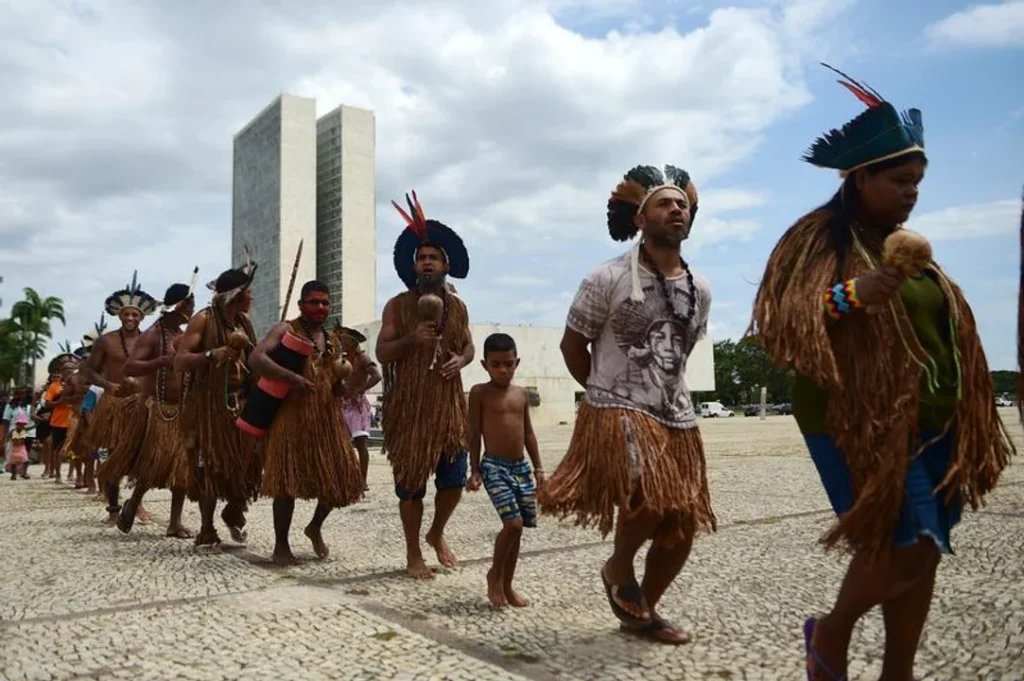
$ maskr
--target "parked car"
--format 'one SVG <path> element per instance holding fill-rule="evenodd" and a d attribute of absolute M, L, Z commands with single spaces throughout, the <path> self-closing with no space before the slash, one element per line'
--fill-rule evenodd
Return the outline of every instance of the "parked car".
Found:
<path fill-rule="evenodd" d="M 792 415 L 792 409 L 791 404 L 787 403 L 781 403 L 771 407 L 772 411 L 779 415 Z"/>
<path fill-rule="evenodd" d="M 1000 396 L 996 398 L 996 407 L 1010 407 L 1014 406 L 1013 401 L 1009 398 L 1005 396 Z"/>
<path fill-rule="evenodd" d="M 746 417 L 760 416 L 760 405 L 755 404 L 753 405 L 748 405 L 743 408 L 744 414 L 745 418 Z M 766 413 L 769 409 L 766 406 Z"/>
<path fill-rule="evenodd" d="M 735 415 L 732 410 L 726 408 L 719 402 L 706 402 L 700 404 L 700 413 L 703 418 L 731 417 Z"/>

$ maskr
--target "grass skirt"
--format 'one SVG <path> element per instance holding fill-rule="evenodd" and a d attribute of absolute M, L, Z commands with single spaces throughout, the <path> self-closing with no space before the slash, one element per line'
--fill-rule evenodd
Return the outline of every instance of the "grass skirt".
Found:
<path fill-rule="evenodd" d="M 716 521 L 710 501 L 702 439 L 697 428 L 671 429 L 641 411 L 612 408 L 597 408 L 584 401 L 580 406 L 572 438 L 567 453 L 539 495 L 543 513 L 563 518 L 574 516 L 576 525 L 596 526 L 604 536 L 613 529 L 616 509 L 625 514 L 642 509 L 662 515 L 679 514 L 687 518 L 698 531 L 715 531 Z"/>
<path fill-rule="evenodd" d="M 149 489 L 182 489 L 188 486 L 190 477 L 189 459 L 180 419 L 176 418 L 176 405 L 164 404 L 165 415 L 161 414 L 160 406 L 155 399 L 150 398 L 145 412 L 147 416 L 147 427 L 130 475 L 135 481 L 136 485 Z M 170 421 L 165 417 L 175 415 Z"/>
<path fill-rule="evenodd" d="M 141 443 L 146 433 L 148 414 L 144 403 L 145 397 L 137 394 L 118 401 L 120 413 L 118 418 L 119 430 L 113 433 L 114 446 L 110 448 L 108 458 L 97 468 L 97 477 L 102 484 L 117 483 L 122 479 L 130 475 L 134 467 Z M 99 415 L 99 407 L 97 407 L 97 419 Z M 99 403 L 106 400 L 105 395 Z"/>
<path fill-rule="evenodd" d="M 104 393 L 97 402 L 91 418 L 91 437 L 94 447 L 98 449 L 107 449 L 112 452 L 123 429 L 128 416 L 126 407 L 129 400 L 140 400 L 139 395 L 133 395 L 126 397 L 119 397 L 109 393 Z"/>
<path fill-rule="evenodd" d="M 314 383 L 315 389 L 305 396 L 290 395 L 282 405 L 268 433 L 262 492 L 265 497 L 287 497 L 299 499 L 316 499 L 330 507 L 344 507 L 358 500 L 363 492 L 363 483 L 358 459 L 332 390 L 333 379 L 328 361 L 321 361 L 314 369 L 310 359 L 307 363 L 306 377 Z"/>

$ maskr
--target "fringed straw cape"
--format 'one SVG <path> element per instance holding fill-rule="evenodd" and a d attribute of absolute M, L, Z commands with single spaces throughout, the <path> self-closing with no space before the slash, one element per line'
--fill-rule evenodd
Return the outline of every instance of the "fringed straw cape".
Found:
<path fill-rule="evenodd" d="M 470 336 L 468 314 L 465 304 L 456 296 L 447 291 L 444 295 L 447 307 L 447 320 L 441 341 L 441 351 L 434 370 L 429 369 L 434 353 L 434 344 L 418 345 L 401 359 L 383 367 L 384 397 L 382 424 L 385 447 L 394 472 L 395 482 L 409 489 L 416 489 L 424 485 L 443 454 L 453 455 L 468 448 L 468 410 L 460 373 L 449 379 L 441 377 L 441 367 L 452 352 L 461 353 Z M 419 322 L 417 310 L 418 293 L 408 290 L 395 297 L 392 304 L 399 337 L 411 332 Z"/>
<path fill-rule="evenodd" d="M 261 443 L 238 428 L 234 423 L 242 408 L 244 388 L 232 389 L 229 380 L 233 372 L 247 372 L 248 357 L 257 340 L 248 316 L 242 315 L 240 327 L 251 341 L 236 363 L 206 366 L 186 376 L 187 393 L 181 417 L 190 459 L 191 480 L 189 486 L 189 499 L 196 500 L 208 492 L 225 501 L 241 501 L 258 498 L 263 464 Z M 231 330 L 213 306 L 198 313 L 207 316 L 199 353 L 225 346 Z M 199 461 L 203 463 L 200 475 Z"/>
<path fill-rule="evenodd" d="M 857 240 L 841 266 L 828 242 L 829 209 L 822 209 L 808 214 L 787 231 L 772 253 L 755 300 L 751 334 L 758 338 L 779 365 L 805 375 L 829 392 L 827 429 L 845 455 L 854 487 L 855 503 L 822 538 L 828 548 L 842 544 L 878 556 L 891 547 L 903 496 L 904 479 L 910 461 L 919 451 L 918 409 L 923 370 L 930 360 L 918 341 L 901 300 L 896 296 L 874 316 L 857 309 L 834 324 L 826 321 L 821 296 L 830 285 L 872 271 L 879 260 Z M 959 288 L 933 262 L 931 266 L 947 299 L 959 376 L 960 396 L 954 422 L 946 427 L 956 433 L 955 453 L 940 488 L 947 500 L 977 508 L 996 483 L 1014 450 L 996 411 L 991 378 L 972 312 Z"/>
<path fill-rule="evenodd" d="M 579 526 L 596 526 L 604 536 L 613 529 L 616 509 L 627 515 L 639 507 L 659 515 L 679 515 L 688 521 L 680 525 L 681 530 L 715 531 L 717 523 L 710 501 L 702 439 L 698 428 L 669 428 L 641 410 L 597 407 L 584 400 L 580 407 L 568 452 L 539 495 L 543 512 L 565 518 L 572 515 Z"/>
<path fill-rule="evenodd" d="M 311 355 L 306 362 L 303 374 L 315 387 L 306 396 L 291 392 L 281 406 L 267 435 L 266 454 L 263 482 L 263 495 L 272 498 L 315 499 L 332 508 L 348 506 L 358 500 L 364 491 L 359 462 L 346 426 L 337 407 L 333 391 L 334 379 L 331 363 L 337 356 L 333 353 L 316 358 Z"/>

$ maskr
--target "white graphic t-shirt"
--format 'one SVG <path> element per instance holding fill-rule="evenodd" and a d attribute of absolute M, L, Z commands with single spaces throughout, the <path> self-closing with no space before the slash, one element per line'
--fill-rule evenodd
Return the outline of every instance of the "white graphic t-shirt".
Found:
<path fill-rule="evenodd" d="M 638 302 L 631 300 L 631 258 L 629 252 L 601 265 L 584 279 L 570 308 L 566 325 L 592 341 L 591 350 L 592 361 L 586 396 L 587 402 L 596 407 L 635 409 L 646 413 L 668 427 L 677 428 L 697 427 L 697 419 L 685 380 L 686 363 L 695 343 L 706 335 L 711 298 L 710 286 L 704 278 L 693 272 L 694 301 L 690 299 L 688 274 L 665 280 L 676 315 L 670 312 L 662 287 L 652 271 L 639 262 L 639 277 L 645 300 Z"/>

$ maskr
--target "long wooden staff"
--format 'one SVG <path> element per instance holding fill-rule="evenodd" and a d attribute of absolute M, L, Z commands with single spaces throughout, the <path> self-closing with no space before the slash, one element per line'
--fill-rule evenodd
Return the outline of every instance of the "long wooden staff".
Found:
<path fill-rule="evenodd" d="M 293 292 L 302 253 L 304 240 L 300 240 L 295 259 L 288 287 L 284 304 L 281 311 L 281 322 L 285 321 Z"/>

